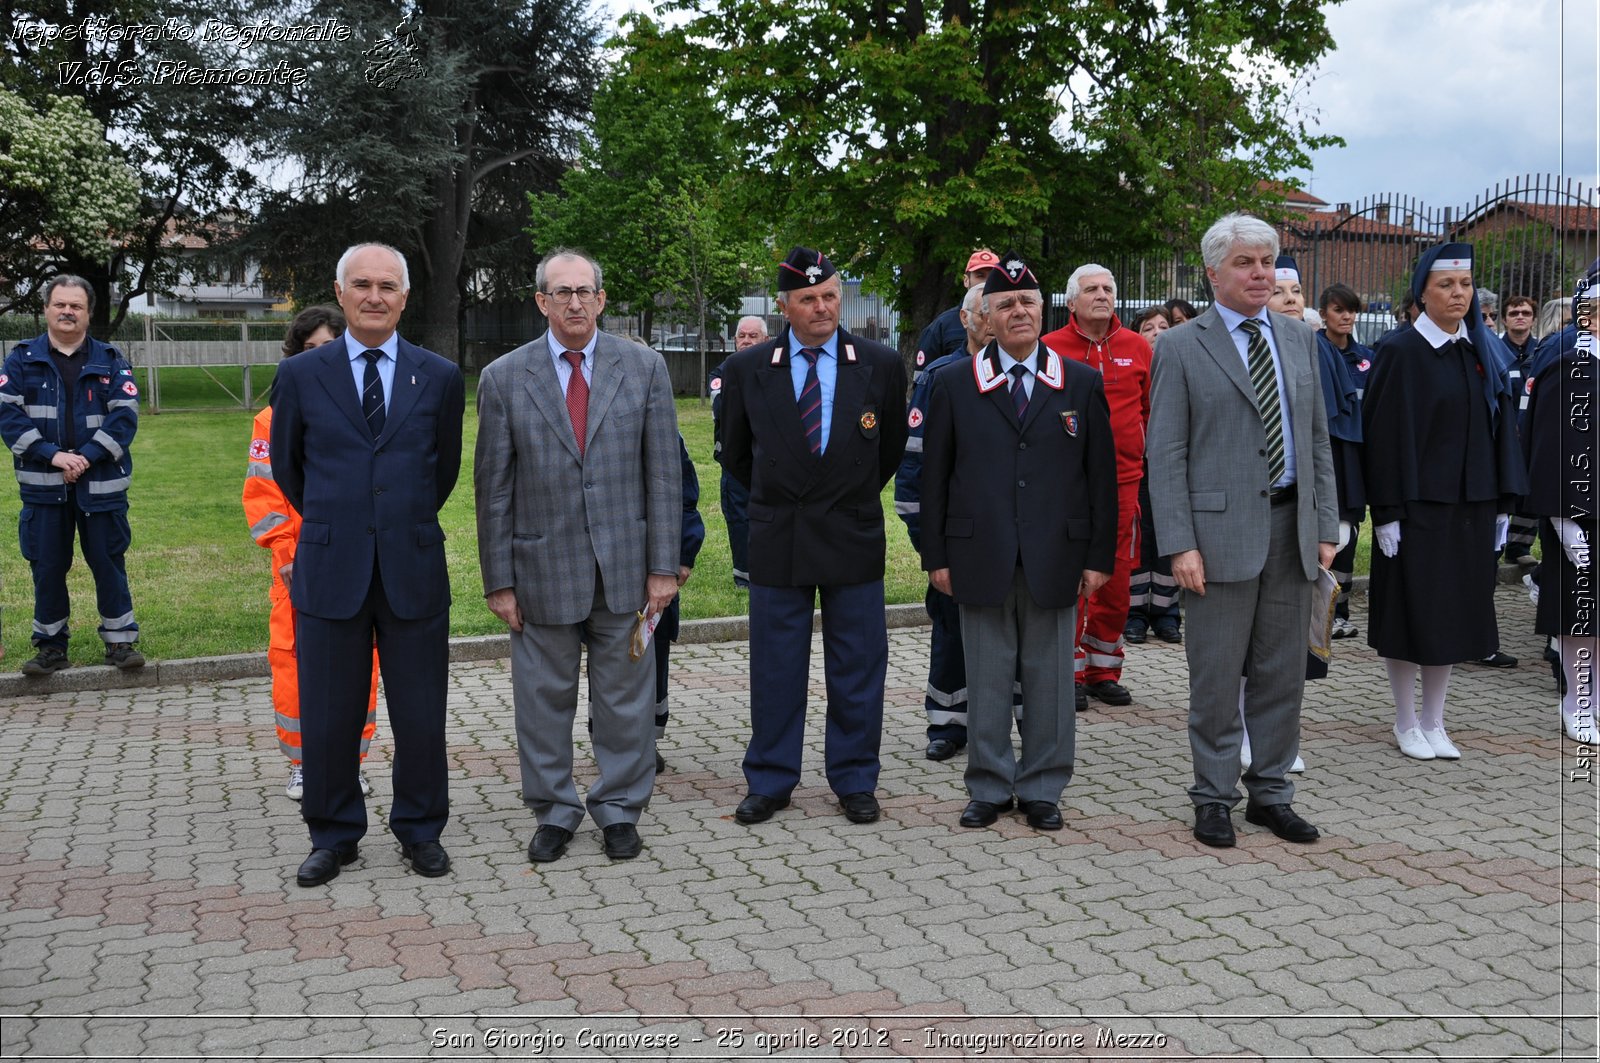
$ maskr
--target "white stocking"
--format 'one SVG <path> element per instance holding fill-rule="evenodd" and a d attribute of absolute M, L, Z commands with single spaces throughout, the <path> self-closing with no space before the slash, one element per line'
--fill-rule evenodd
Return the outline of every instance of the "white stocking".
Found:
<path fill-rule="evenodd" d="M 1450 678 L 1453 668 L 1452 664 L 1440 666 L 1422 666 L 1420 670 L 1421 676 L 1422 704 L 1419 725 L 1423 731 L 1444 730 L 1443 720 L 1444 706 Z"/>
<path fill-rule="evenodd" d="M 1384 661 L 1395 706 L 1395 727 L 1397 731 L 1404 732 L 1417 726 L 1415 703 L 1415 684 L 1419 666 L 1412 662 L 1385 657 Z"/>
<path fill-rule="evenodd" d="M 1239 697 L 1239 716 L 1242 732 L 1241 761 L 1248 765 L 1251 759 L 1250 739 L 1245 714 L 1245 702 L 1247 682 L 1247 677 L 1241 677 Z"/>
<path fill-rule="evenodd" d="M 1566 692 L 1562 702 L 1562 712 L 1565 729 L 1569 735 L 1576 735 L 1579 742 L 1594 742 L 1596 737 L 1596 708 L 1595 687 L 1596 653 L 1600 646 L 1600 640 L 1592 636 L 1585 637 L 1563 636 L 1558 639 L 1558 648 L 1566 680 Z"/>

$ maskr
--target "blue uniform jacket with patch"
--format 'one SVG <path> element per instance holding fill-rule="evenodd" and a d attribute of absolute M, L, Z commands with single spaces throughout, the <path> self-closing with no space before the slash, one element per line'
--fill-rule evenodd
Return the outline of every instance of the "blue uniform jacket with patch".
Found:
<path fill-rule="evenodd" d="M 0 377 L 0 435 L 12 452 L 23 504 L 65 504 L 69 487 L 73 487 L 77 504 L 85 513 L 125 510 L 132 469 L 129 449 L 137 429 L 138 392 L 130 364 L 116 348 L 92 338 L 85 340 L 88 350 L 71 405 L 76 451 L 90 462 L 89 470 L 72 485 L 67 485 L 63 471 L 50 464 L 53 456 L 65 447 L 62 426 L 68 405 L 62 380 L 50 352 L 48 333 L 17 345 L 8 356 Z"/>

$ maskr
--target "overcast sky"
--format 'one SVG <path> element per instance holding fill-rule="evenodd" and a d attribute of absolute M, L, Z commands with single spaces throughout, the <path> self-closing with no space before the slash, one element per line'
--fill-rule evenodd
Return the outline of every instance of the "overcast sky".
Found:
<path fill-rule="evenodd" d="M 1343 136 L 1348 145 L 1316 152 L 1311 172 L 1299 174 L 1309 190 L 1328 202 L 1350 202 L 1377 193 L 1398 192 L 1414 195 L 1433 207 L 1467 203 L 1493 184 L 1527 173 L 1563 173 L 1593 190 L 1600 164 L 1597 142 L 1600 47 L 1596 0 L 1472 0 L 1454 4 L 1437 0 L 1349 0 L 1328 10 L 1328 22 L 1338 48 L 1325 58 L 1306 98 L 1321 111 L 1321 130 Z"/>
<path fill-rule="evenodd" d="M 1378 193 L 1403 193 L 1434 207 L 1466 205 L 1495 183 L 1528 173 L 1562 173 L 1593 189 L 1600 170 L 1600 147 L 1597 143 L 1600 47 L 1596 0 L 1349 0 L 1328 8 L 1327 18 L 1338 48 L 1325 58 L 1304 99 L 1320 112 L 1319 129 L 1344 137 L 1348 145 L 1315 153 L 1312 171 L 1296 174 L 1309 190 L 1330 203 L 1353 202 Z M 652 8 L 646 0 L 601 0 L 612 13 Z"/>

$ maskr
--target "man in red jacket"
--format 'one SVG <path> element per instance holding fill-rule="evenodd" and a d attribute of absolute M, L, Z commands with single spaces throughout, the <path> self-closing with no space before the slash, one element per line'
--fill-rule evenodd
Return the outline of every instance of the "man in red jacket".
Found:
<path fill-rule="evenodd" d="M 1112 576 L 1079 608 L 1076 671 L 1079 710 L 1087 706 L 1085 693 L 1109 705 L 1129 705 L 1132 696 L 1120 682 L 1124 656 L 1123 630 L 1129 611 L 1129 584 L 1131 571 L 1138 558 L 1138 492 L 1142 474 L 1146 428 L 1150 406 L 1152 348 L 1138 332 L 1123 328 L 1115 313 L 1116 289 L 1114 277 L 1106 267 L 1091 262 L 1073 271 L 1066 288 L 1066 299 L 1071 315 L 1067 326 L 1041 337 L 1047 348 L 1101 372 L 1109 408 L 1117 461 L 1118 503 L 1116 563 Z"/>

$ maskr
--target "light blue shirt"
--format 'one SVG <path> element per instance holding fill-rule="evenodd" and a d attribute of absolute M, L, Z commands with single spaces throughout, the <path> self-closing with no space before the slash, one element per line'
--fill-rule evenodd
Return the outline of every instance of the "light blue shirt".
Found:
<path fill-rule="evenodd" d="M 384 355 L 376 362 L 385 400 L 385 411 L 391 404 L 395 369 L 397 362 L 398 339 L 396 333 L 392 333 L 379 347 L 369 348 L 358 342 L 347 329 L 343 334 L 354 380 L 359 405 L 363 396 L 367 363 L 365 352 L 369 349 L 381 350 Z"/>
<path fill-rule="evenodd" d="M 1025 369 L 1022 384 L 1025 394 L 1031 399 L 1037 367 L 1038 344 L 1027 358 L 1019 361 L 1006 352 L 1004 348 L 997 345 L 1000 366 L 1003 372 L 1009 376 L 1014 366 L 1021 364 Z M 1008 391 L 1010 387 L 1010 381 L 1008 381 Z"/>
<path fill-rule="evenodd" d="M 824 353 L 818 357 L 816 364 L 821 400 L 820 452 L 826 451 L 830 436 L 831 420 L 838 368 L 837 350 L 838 334 L 837 330 L 824 343 L 817 345 Z M 790 355 L 790 371 L 797 403 L 803 390 L 808 368 L 808 361 L 800 352 L 802 345 L 791 329 L 790 338 L 794 345 Z"/>
<path fill-rule="evenodd" d="M 569 349 L 561 345 L 552 332 L 546 331 L 547 343 L 564 397 L 570 381 L 572 367 L 563 354 Z M 598 329 L 589 339 L 581 350 L 583 356 L 580 365 L 586 383 L 592 383 L 592 378 L 598 334 Z"/>
<path fill-rule="evenodd" d="M 1285 474 L 1270 486 L 1276 488 L 1296 483 L 1296 456 L 1291 409 L 1285 389 L 1283 364 L 1276 342 L 1269 312 L 1264 307 L 1254 319 L 1260 323 L 1260 333 L 1266 340 L 1272 355 L 1282 418 Z M 1247 317 L 1218 302 L 1216 307 L 1243 362 L 1247 377 L 1249 373 L 1248 344 L 1250 334 L 1238 327 Z"/>

